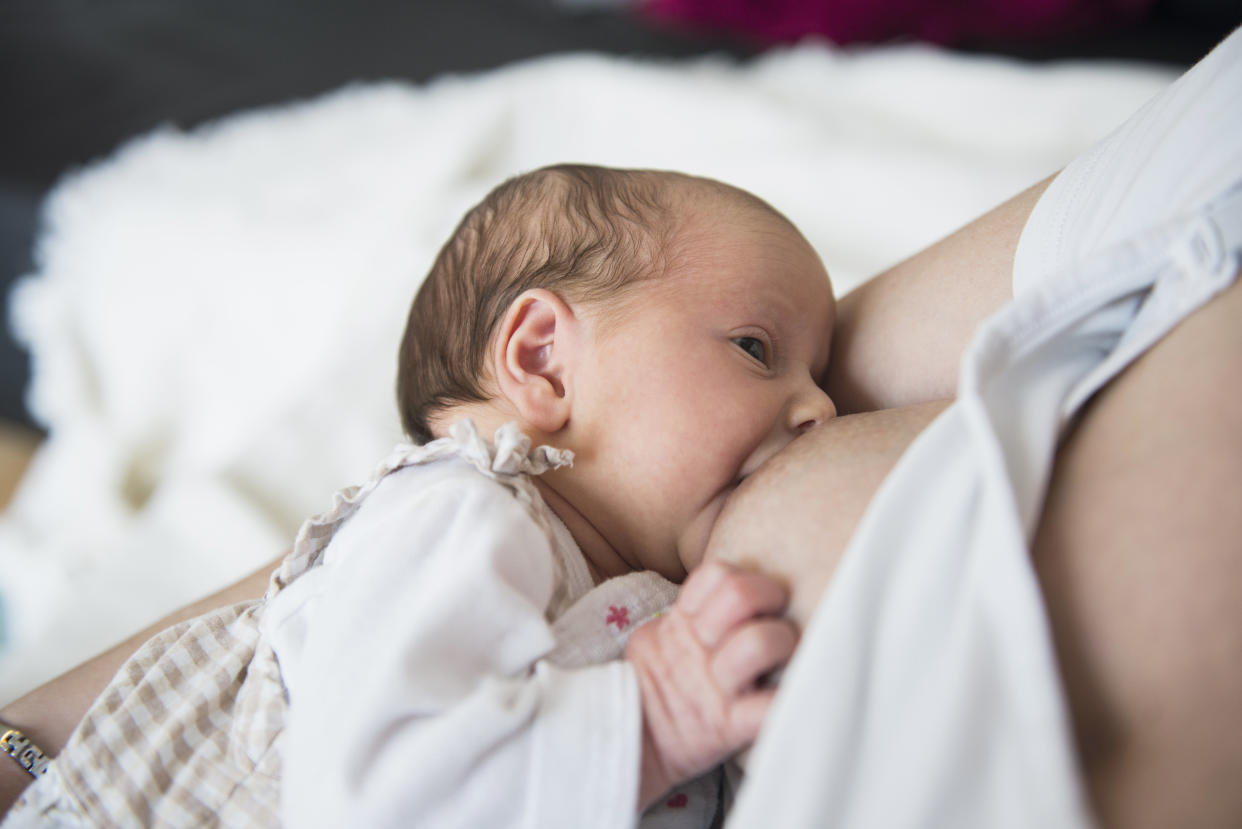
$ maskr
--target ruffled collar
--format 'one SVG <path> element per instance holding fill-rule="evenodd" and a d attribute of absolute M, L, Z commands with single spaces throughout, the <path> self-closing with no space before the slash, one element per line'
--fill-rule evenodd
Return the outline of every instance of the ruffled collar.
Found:
<path fill-rule="evenodd" d="M 549 470 L 572 465 L 574 455 L 571 451 L 543 445 L 532 448 L 532 440 L 520 430 L 516 422 L 507 422 L 497 429 L 491 442 L 484 440 L 471 419 L 466 418 L 451 424 L 449 437 L 437 439 L 426 445 L 435 455 L 440 448 L 447 449 L 471 463 L 484 473 L 503 476 L 515 476 L 520 474 L 539 475 Z"/>
<path fill-rule="evenodd" d="M 450 458 L 460 458 L 475 467 L 482 474 L 505 485 L 519 501 L 532 510 L 532 514 L 551 536 L 556 535 L 550 522 L 555 516 L 542 500 L 533 482 L 527 476 L 539 475 L 549 470 L 572 465 L 573 452 L 547 446 L 532 447 L 532 440 L 521 432 L 516 422 L 505 423 L 496 431 L 492 442 L 483 440 L 471 419 L 463 419 L 450 426 L 450 436 L 434 440 L 424 445 L 401 444 L 384 460 L 365 484 L 345 488 L 334 494 L 329 510 L 304 522 L 297 535 L 292 552 L 272 575 L 267 592 L 269 598 L 320 560 L 323 552 L 339 525 L 357 510 L 363 501 L 386 476 L 405 467 Z M 585 563 L 581 563 L 580 579 L 590 582 Z"/>

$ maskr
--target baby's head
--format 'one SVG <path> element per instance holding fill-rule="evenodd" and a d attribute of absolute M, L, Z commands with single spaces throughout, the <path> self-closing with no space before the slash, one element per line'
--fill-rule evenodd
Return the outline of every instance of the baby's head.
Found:
<path fill-rule="evenodd" d="M 485 433 L 513 419 L 535 440 L 575 451 L 575 467 L 547 473 L 536 482 L 602 575 L 651 568 L 677 581 L 698 562 L 723 501 L 746 475 L 805 429 L 836 414 L 817 382 L 826 370 L 834 310 L 831 288 L 818 257 L 791 223 L 759 198 L 723 183 L 674 173 L 564 165 L 536 171 L 505 182 L 468 213 L 440 253 L 413 304 L 399 357 L 398 394 L 403 426 L 420 443 L 445 434 L 452 421 L 469 415 Z"/>

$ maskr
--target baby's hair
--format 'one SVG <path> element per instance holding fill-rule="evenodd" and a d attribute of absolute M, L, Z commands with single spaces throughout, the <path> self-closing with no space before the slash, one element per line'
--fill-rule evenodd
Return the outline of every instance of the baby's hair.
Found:
<path fill-rule="evenodd" d="M 526 290 L 543 287 L 570 303 L 595 304 L 620 297 L 629 286 L 664 273 L 670 253 L 670 243 L 678 231 L 677 197 L 684 192 L 709 188 L 713 194 L 781 216 L 758 197 L 719 182 L 663 171 L 614 169 L 584 165 L 554 165 L 503 182 L 465 215 L 438 255 L 411 306 L 398 360 L 397 395 L 403 428 L 419 444 L 432 440 L 431 419 L 455 405 L 490 400 L 482 381 L 490 343 L 510 304 Z"/>

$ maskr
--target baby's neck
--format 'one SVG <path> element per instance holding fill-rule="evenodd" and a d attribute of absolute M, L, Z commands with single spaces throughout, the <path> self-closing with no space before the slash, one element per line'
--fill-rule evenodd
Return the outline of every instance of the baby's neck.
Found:
<path fill-rule="evenodd" d="M 533 480 L 548 505 L 567 528 L 583 553 L 594 582 L 598 584 L 607 579 L 636 571 L 636 567 L 627 562 L 604 537 L 569 500 L 562 496 L 544 476 L 535 476 Z"/>
<path fill-rule="evenodd" d="M 607 579 L 642 569 L 636 564 L 626 560 L 606 538 L 556 485 L 557 469 L 531 478 L 547 504 L 567 528 L 583 554 L 594 582 L 598 584 Z M 523 423 L 516 413 L 493 401 L 480 403 L 459 404 L 433 421 L 433 430 L 437 436 L 446 436 L 449 424 L 468 417 L 473 421 L 479 434 L 491 437 L 505 422 L 516 421 L 523 432 L 536 444 L 547 443 L 557 445 L 556 439 L 542 434 Z"/>

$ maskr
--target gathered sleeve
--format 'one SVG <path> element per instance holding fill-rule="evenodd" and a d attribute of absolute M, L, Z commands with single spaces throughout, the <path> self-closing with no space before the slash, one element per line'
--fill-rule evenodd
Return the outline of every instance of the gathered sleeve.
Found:
<path fill-rule="evenodd" d="M 322 566 L 298 581 L 274 623 L 274 641 L 291 698 L 286 734 L 281 813 L 289 826 L 566 826 L 627 827 L 635 824 L 642 712 L 632 668 L 620 660 L 574 669 L 558 668 L 544 659 L 557 643 L 546 611 L 560 580 L 552 538 L 502 485 L 466 470 L 426 486 L 405 486 L 402 479 L 420 470 L 401 470 L 376 489 L 362 509 L 337 532 Z"/>

